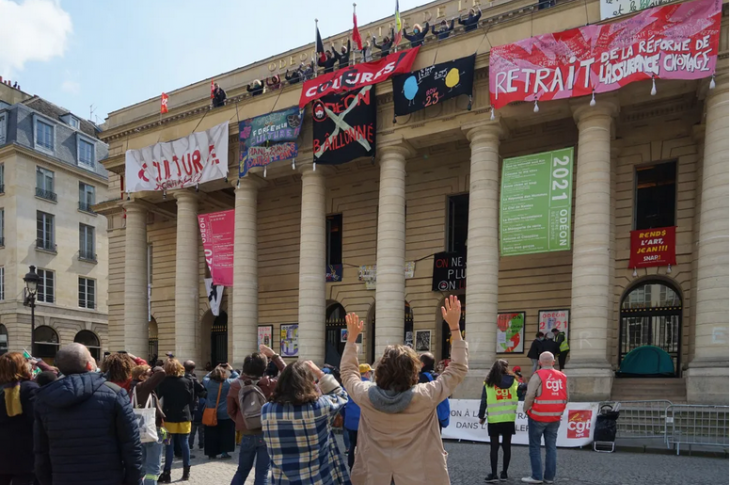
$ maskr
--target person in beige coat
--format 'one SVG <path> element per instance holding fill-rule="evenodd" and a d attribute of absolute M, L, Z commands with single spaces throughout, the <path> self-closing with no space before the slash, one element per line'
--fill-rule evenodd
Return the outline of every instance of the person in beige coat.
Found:
<path fill-rule="evenodd" d="M 375 383 L 361 381 L 357 356 L 357 339 L 363 328 L 363 323 L 355 313 L 347 314 L 348 338 L 341 362 L 341 375 L 343 384 L 349 395 L 361 409 L 356 456 L 350 479 L 353 485 L 416 485 L 430 484 L 446 485 L 450 483 L 447 466 L 447 454 L 443 447 L 436 409 L 439 403 L 448 397 L 465 377 L 468 369 L 466 342 L 462 340 L 459 324 L 462 304 L 453 296 L 445 300 L 442 313 L 451 331 L 453 338 L 451 363 L 437 379 L 432 382 L 417 384 L 421 363 L 417 354 L 411 348 L 404 345 L 388 345 L 375 371 Z"/>

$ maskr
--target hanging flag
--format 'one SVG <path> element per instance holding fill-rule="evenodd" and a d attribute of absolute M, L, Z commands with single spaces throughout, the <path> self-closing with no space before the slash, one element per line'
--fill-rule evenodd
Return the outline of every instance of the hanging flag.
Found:
<path fill-rule="evenodd" d="M 395 30 L 393 42 L 394 47 L 397 47 L 402 38 L 402 23 L 399 8 L 398 0 L 396 0 L 395 15 Z"/>
<path fill-rule="evenodd" d="M 475 60 L 476 54 L 470 56 L 426 67 L 418 71 L 392 77 L 393 88 L 394 112 L 395 116 L 402 116 L 440 103 L 448 99 L 463 95 L 472 96 Z"/>
<path fill-rule="evenodd" d="M 224 286 L 218 285 L 213 285 L 213 278 L 205 278 L 204 281 L 211 311 L 214 316 L 219 316 L 220 312 L 220 307 L 224 290 Z"/>
<path fill-rule="evenodd" d="M 168 112 L 168 98 L 169 98 L 167 94 L 163 92 L 161 96 L 161 100 L 160 113 L 164 114 Z"/>
<path fill-rule="evenodd" d="M 214 97 L 215 88 L 214 83 L 215 85 L 214 80 L 211 80 L 210 94 L 210 98 L 213 99 Z"/>
<path fill-rule="evenodd" d="M 362 39 L 358 28 L 356 12 L 356 4 L 353 4 L 353 25 L 352 38 L 357 46 L 358 50 L 362 51 L 363 48 Z"/>
<path fill-rule="evenodd" d="M 316 26 L 316 51 L 317 55 L 321 62 L 323 62 L 326 60 L 326 56 L 323 42 L 317 25 Z"/>

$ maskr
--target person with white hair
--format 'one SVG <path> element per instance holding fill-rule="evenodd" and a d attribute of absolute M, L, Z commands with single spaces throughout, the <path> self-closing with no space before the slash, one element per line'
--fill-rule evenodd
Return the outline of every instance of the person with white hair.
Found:
<path fill-rule="evenodd" d="M 96 364 L 86 347 L 76 342 L 59 349 L 54 362 L 64 377 L 48 384 L 37 391 L 35 404 L 34 449 L 36 478 L 41 485 L 78 485 L 83 484 L 106 485 L 140 485 L 144 476 L 141 444 L 137 419 L 134 414 L 129 396 L 123 388 L 107 381 L 100 373 L 94 372 Z"/>
<path fill-rule="evenodd" d="M 551 352 L 542 352 L 539 357 L 540 369 L 533 374 L 529 382 L 523 408 L 524 412 L 528 415 L 529 453 L 532 471 L 531 476 L 522 478 L 522 482 L 529 483 L 553 483 L 556 475 L 557 450 L 556 445 L 560 421 L 569 400 L 566 375 L 554 368 L 555 358 Z M 546 452 L 545 469 L 543 474 L 540 446 L 544 435 Z"/>

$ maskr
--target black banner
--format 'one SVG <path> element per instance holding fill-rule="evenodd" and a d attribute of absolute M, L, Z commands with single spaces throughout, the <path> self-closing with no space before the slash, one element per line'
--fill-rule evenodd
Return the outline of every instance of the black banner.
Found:
<path fill-rule="evenodd" d="M 463 94 L 472 95 L 475 60 L 476 54 L 466 57 L 434 65 L 408 74 L 400 75 L 392 77 L 394 102 L 394 110 L 396 117 L 409 114 Z"/>
<path fill-rule="evenodd" d="M 466 255 L 455 252 L 441 252 L 434 255 L 432 286 L 432 291 L 452 291 L 466 289 Z"/>
<path fill-rule="evenodd" d="M 345 93 L 325 96 L 313 102 L 313 146 L 314 162 L 333 165 L 345 163 L 361 157 L 375 156 L 376 118 L 376 101 L 373 86 L 366 86 L 360 89 L 351 91 Z"/>

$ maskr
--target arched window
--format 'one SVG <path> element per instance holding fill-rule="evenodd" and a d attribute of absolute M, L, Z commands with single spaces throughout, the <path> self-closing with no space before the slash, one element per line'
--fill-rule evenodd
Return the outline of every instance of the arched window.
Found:
<path fill-rule="evenodd" d="M 93 358 L 99 363 L 101 359 L 101 348 L 99 339 L 96 334 L 90 331 L 86 330 L 80 330 L 74 338 L 74 343 L 80 343 L 86 346 L 89 350 Z"/>
<path fill-rule="evenodd" d="M 0 356 L 8 352 L 9 344 L 7 329 L 4 324 L 0 324 Z"/>
<path fill-rule="evenodd" d="M 54 358 L 59 348 L 59 337 L 55 330 L 49 326 L 40 326 L 35 329 L 35 353 L 34 357 L 53 359 Z"/>
<path fill-rule="evenodd" d="M 679 293 L 664 282 L 656 281 L 646 281 L 638 284 L 625 295 L 621 303 L 620 315 L 619 364 L 630 351 L 643 346 L 653 346 L 658 347 L 669 354 L 675 364 L 675 373 L 679 373 L 681 352 L 681 329 L 682 301 Z"/>
<path fill-rule="evenodd" d="M 346 342 L 342 338 L 343 334 L 343 330 L 346 330 L 345 313 L 344 307 L 338 303 L 334 303 L 327 308 L 325 321 L 326 331 L 325 363 L 337 367 L 340 365 L 340 360 Z"/>

